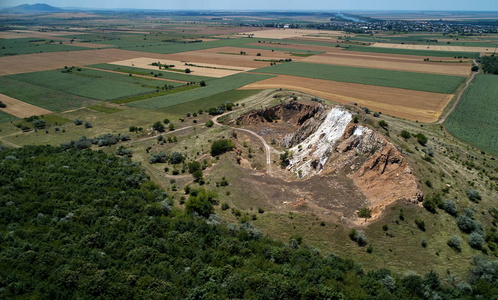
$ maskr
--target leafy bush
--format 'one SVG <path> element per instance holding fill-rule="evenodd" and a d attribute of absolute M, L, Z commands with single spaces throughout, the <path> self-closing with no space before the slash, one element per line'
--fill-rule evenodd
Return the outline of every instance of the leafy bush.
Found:
<path fill-rule="evenodd" d="M 208 120 L 205 124 L 206 127 L 212 127 L 214 124 L 215 123 L 211 120 Z"/>
<path fill-rule="evenodd" d="M 217 140 L 212 143 L 211 148 L 211 154 L 212 156 L 216 156 L 232 150 L 235 148 L 235 145 L 231 140 L 227 139 L 220 139 L 222 140 Z"/>
<path fill-rule="evenodd" d="M 155 154 L 151 154 L 149 158 L 149 162 L 152 164 L 159 163 L 166 163 L 168 160 L 168 154 L 164 152 L 161 151 L 161 152 Z"/>
<path fill-rule="evenodd" d="M 160 121 L 156 121 L 152 126 L 152 129 L 157 131 L 159 132 L 163 132 L 165 131 L 165 127 L 164 126 Z"/>
<path fill-rule="evenodd" d="M 425 231 L 426 231 L 425 224 L 426 223 L 422 220 L 418 219 L 414 221 L 416 222 L 415 223 L 420 230 Z"/>
<path fill-rule="evenodd" d="M 481 197 L 479 193 L 476 189 L 470 189 L 466 191 L 466 193 L 469 199 L 470 200 L 477 203 L 478 202 L 481 200 Z"/>
<path fill-rule="evenodd" d="M 455 202 L 450 200 L 446 200 L 444 203 L 444 210 L 449 214 L 454 217 L 457 215 L 458 211 L 457 207 Z"/>
<path fill-rule="evenodd" d="M 479 233 L 475 231 L 469 235 L 469 243 L 471 247 L 479 250 L 482 249 L 483 243 L 484 245 L 484 240 L 483 236 Z"/>
<path fill-rule="evenodd" d="M 83 121 L 79 119 L 75 119 L 74 122 L 75 125 L 78 126 L 83 124 Z"/>
<path fill-rule="evenodd" d="M 178 152 L 172 152 L 169 158 L 169 162 L 172 164 L 179 164 L 183 162 L 183 158 L 184 159 L 182 154 Z"/>
<path fill-rule="evenodd" d="M 400 134 L 401 137 L 405 139 L 409 139 L 411 136 L 410 132 L 406 131 L 407 130 L 402 130 Z"/>
<path fill-rule="evenodd" d="M 418 142 L 419 143 L 423 146 L 425 146 L 426 145 L 428 141 L 427 137 L 423 134 L 421 133 L 419 133 L 415 136 Z"/>
<path fill-rule="evenodd" d="M 474 231 L 481 232 L 482 232 L 482 225 L 470 217 L 466 215 L 459 215 L 457 219 L 457 224 L 460 230 L 466 233 L 470 233 Z"/>
<path fill-rule="evenodd" d="M 457 235 L 454 235 L 448 240 L 447 245 L 454 249 L 455 251 L 460 252 L 461 252 L 461 247 L 462 239 L 461 237 Z"/>

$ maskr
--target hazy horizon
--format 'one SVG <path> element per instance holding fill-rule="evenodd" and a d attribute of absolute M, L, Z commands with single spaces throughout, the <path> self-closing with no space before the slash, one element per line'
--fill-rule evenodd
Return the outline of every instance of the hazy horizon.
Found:
<path fill-rule="evenodd" d="M 134 0 L 106 1 L 90 0 L 82 2 L 75 0 L 49 0 L 43 1 L 4 0 L 0 7 L 11 7 L 26 4 L 33 4 L 42 3 L 61 8 L 104 9 L 146 9 L 169 10 L 206 10 L 257 11 L 315 11 L 338 10 L 363 11 L 426 11 L 479 12 L 489 12 L 498 11 L 498 1 L 492 0 L 478 0 L 470 2 L 465 0 L 442 0 L 437 2 L 431 1 L 419 1 L 415 2 L 383 0 L 373 1 L 363 0 L 351 1 L 333 1 L 311 0 L 306 2 L 300 1 L 287 1 L 281 0 L 271 1 L 255 0 L 248 2 L 238 2 L 226 0 L 214 0 L 210 1 L 194 0 L 184 2 L 166 3 L 162 1 L 152 0 L 145 0 L 138 3 Z"/>

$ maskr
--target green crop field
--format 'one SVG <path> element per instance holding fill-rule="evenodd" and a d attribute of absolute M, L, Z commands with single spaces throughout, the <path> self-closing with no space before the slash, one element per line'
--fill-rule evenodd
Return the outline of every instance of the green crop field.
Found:
<path fill-rule="evenodd" d="M 464 77 L 453 76 L 433 74 L 407 72 L 387 70 L 363 68 L 343 66 L 337 66 L 296 62 L 286 63 L 254 70 L 252 72 L 299 76 L 336 81 L 389 87 L 441 93 L 453 93 L 456 89 L 465 79 Z"/>
<path fill-rule="evenodd" d="M 88 67 L 96 68 L 106 70 L 121 72 L 129 74 L 133 74 L 154 77 L 154 75 L 158 75 L 159 78 L 177 80 L 188 82 L 198 82 L 207 80 L 212 79 L 212 77 L 198 76 L 184 73 L 174 72 L 168 72 L 160 70 L 155 70 L 133 67 L 115 65 L 102 63 L 102 64 L 89 65 Z"/>
<path fill-rule="evenodd" d="M 445 123 L 447 130 L 455 136 L 482 149 L 493 153 L 498 154 L 498 80 L 498 76 L 494 75 L 478 74 L 464 94 L 457 107 L 448 118 Z"/>
<path fill-rule="evenodd" d="M 80 71 L 74 70 L 69 73 L 63 73 L 59 70 L 54 70 L 11 75 L 7 77 L 37 85 L 81 96 L 98 100 L 110 100 L 140 94 L 155 92 L 157 88 L 166 85 L 180 86 L 180 83 L 136 77 L 102 71 L 83 69 Z"/>
<path fill-rule="evenodd" d="M 188 112 L 196 112 L 200 109 L 207 109 L 211 107 L 217 107 L 222 104 L 228 101 L 234 103 L 240 100 L 251 96 L 257 94 L 261 90 L 233 90 L 226 92 L 220 93 L 212 96 L 176 105 L 161 109 L 160 111 L 166 112 L 170 114 L 179 115 L 184 115 Z"/>
<path fill-rule="evenodd" d="M 9 114 L 4 112 L 0 109 L 0 123 L 3 123 L 17 120 L 18 118 Z"/>
<path fill-rule="evenodd" d="M 242 73 L 212 80 L 207 83 L 207 86 L 170 95 L 162 96 L 134 102 L 127 105 L 134 107 L 150 109 L 156 109 L 163 108 L 209 97 L 218 94 L 239 88 L 245 85 L 272 77 L 268 75 Z M 226 100 L 230 102 L 230 99 Z"/>
<path fill-rule="evenodd" d="M 50 52 L 70 51 L 83 50 L 88 50 L 88 48 L 81 47 L 68 45 L 64 44 L 59 44 L 59 41 L 54 41 L 53 43 L 47 44 L 50 40 L 41 39 L 37 38 L 24 38 L 20 39 L 0 39 L 0 56 L 4 56 L 17 55 L 37 53 Z"/>
<path fill-rule="evenodd" d="M 395 54 L 406 55 L 411 55 L 422 56 L 429 57 L 427 56 L 438 57 L 460 57 L 475 58 L 479 57 L 479 53 L 475 52 L 466 52 L 448 51 L 426 50 L 399 49 L 389 48 L 376 47 L 360 46 L 351 46 L 344 49 L 344 51 L 370 52 L 377 53 Z"/>
<path fill-rule="evenodd" d="M 41 107 L 56 112 L 58 112 L 99 103 L 99 101 L 52 89 L 17 80 L 3 76 L 4 77 L 0 77 L 0 93 L 39 107 Z"/>

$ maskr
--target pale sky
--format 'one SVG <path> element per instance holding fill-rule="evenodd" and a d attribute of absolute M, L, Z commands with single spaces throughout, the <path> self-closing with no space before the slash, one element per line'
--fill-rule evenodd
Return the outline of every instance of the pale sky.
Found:
<path fill-rule="evenodd" d="M 382 0 L 272 0 L 212 0 L 208 1 L 198 0 L 108 0 L 37 0 L 33 1 L 27 0 L 0 0 L 0 7 L 7 7 L 25 4 L 45 3 L 57 7 L 106 8 L 127 8 L 150 9 L 196 10 L 406 10 L 469 11 L 498 11 L 498 0 Z"/>

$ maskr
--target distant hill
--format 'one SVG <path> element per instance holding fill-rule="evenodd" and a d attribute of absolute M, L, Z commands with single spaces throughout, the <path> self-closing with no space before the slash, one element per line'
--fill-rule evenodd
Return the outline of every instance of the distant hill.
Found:
<path fill-rule="evenodd" d="M 45 4 L 39 3 L 38 4 L 28 5 L 30 4 L 25 4 L 1 10 L 0 12 L 4 13 L 17 14 L 39 13 L 49 13 L 64 12 L 65 10 Z"/>

